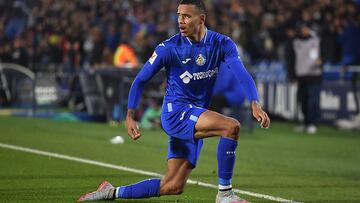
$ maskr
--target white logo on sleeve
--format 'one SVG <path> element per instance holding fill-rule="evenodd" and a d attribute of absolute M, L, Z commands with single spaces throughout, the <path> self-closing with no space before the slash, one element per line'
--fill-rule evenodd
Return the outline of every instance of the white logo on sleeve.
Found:
<path fill-rule="evenodd" d="M 183 61 L 182 62 L 183 64 L 187 64 L 191 59 L 192 58 L 187 58 Z"/>
<path fill-rule="evenodd" d="M 181 75 L 180 76 L 181 80 L 182 79 L 185 84 L 188 84 L 193 77 L 192 74 L 191 74 L 187 71 L 186 71 Z"/>
<path fill-rule="evenodd" d="M 152 55 L 148 61 L 149 61 L 151 65 L 153 64 L 157 57 L 157 53 L 154 51 Z"/>

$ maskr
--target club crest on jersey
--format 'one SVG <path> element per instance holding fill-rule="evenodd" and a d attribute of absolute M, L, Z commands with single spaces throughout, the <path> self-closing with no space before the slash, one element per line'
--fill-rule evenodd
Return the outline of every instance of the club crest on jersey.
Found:
<path fill-rule="evenodd" d="M 206 62 L 206 58 L 201 54 L 199 54 L 196 58 L 196 64 L 199 66 L 203 66 Z"/>

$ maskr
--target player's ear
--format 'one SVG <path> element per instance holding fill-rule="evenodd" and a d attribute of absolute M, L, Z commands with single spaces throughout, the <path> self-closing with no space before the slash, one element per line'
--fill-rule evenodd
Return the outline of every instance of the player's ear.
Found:
<path fill-rule="evenodd" d="M 204 14 L 200 14 L 200 17 L 201 23 L 205 24 L 206 15 Z"/>

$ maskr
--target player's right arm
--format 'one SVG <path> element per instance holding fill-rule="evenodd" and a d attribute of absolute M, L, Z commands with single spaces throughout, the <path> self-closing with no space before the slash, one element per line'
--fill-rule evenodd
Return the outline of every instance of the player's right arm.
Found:
<path fill-rule="evenodd" d="M 265 111 L 264 111 L 259 103 L 259 98 L 254 80 L 253 79 L 244 66 L 241 60 L 240 56 L 238 52 L 235 44 L 230 38 L 226 38 L 224 42 L 224 59 L 229 69 L 233 72 L 245 91 L 248 99 L 251 104 L 252 112 L 253 115 L 257 120 L 263 128 L 268 128 L 270 124 L 270 119 Z"/>
<path fill-rule="evenodd" d="M 132 140 L 137 140 L 141 135 L 141 133 L 135 118 L 136 109 L 138 105 L 141 98 L 142 93 L 146 83 L 148 81 L 163 67 L 168 63 L 168 59 L 167 55 L 169 53 L 162 42 L 155 50 L 153 54 L 149 60 L 145 64 L 139 73 L 138 73 L 133 82 L 130 89 L 128 99 L 128 109 L 126 119 L 126 125 L 128 134 Z"/>

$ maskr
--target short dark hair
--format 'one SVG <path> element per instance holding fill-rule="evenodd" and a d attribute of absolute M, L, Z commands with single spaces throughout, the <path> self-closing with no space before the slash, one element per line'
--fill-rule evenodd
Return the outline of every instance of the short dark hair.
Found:
<path fill-rule="evenodd" d="M 179 5 L 183 4 L 188 5 L 195 5 L 200 12 L 204 14 L 206 14 L 206 8 L 205 3 L 201 0 L 181 0 L 179 4 Z"/>

